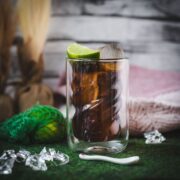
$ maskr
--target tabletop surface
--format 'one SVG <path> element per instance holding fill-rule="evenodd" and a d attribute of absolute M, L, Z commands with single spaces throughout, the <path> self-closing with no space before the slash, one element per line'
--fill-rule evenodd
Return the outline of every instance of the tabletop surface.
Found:
<path fill-rule="evenodd" d="M 176 131 L 171 133 L 165 134 L 167 140 L 161 144 L 155 145 L 149 144 L 145 144 L 145 139 L 142 137 L 131 137 L 127 148 L 123 153 L 116 154 L 112 157 L 127 157 L 136 155 L 140 156 L 140 163 L 133 165 L 119 165 L 106 162 L 94 161 L 90 161 L 80 160 L 77 153 L 71 151 L 68 147 L 66 143 L 57 144 L 41 145 L 31 145 L 27 146 L 14 144 L 0 141 L 0 153 L 2 154 L 3 151 L 9 149 L 15 149 L 17 152 L 20 148 L 24 148 L 28 150 L 32 153 L 39 153 L 44 146 L 53 148 L 69 155 L 71 161 L 67 164 L 62 166 L 55 166 L 50 162 L 47 163 L 48 167 L 48 170 L 44 172 L 40 171 L 33 171 L 31 168 L 27 167 L 23 164 L 18 164 L 16 163 L 13 169 L 13 173 L 10 175 L 0 175 L 0 179 L 19 179 L 17 180 L 26 179 L 78 179 L 142 179 L 163 178 L 172 179 L 176 179 L 180 178 L 180 132 Z"/>

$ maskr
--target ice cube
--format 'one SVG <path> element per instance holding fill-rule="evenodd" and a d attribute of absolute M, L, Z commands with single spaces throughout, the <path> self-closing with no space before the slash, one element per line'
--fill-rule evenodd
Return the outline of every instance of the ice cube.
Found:
<path fill-rule="evenodd" d="M 124 52 L 120 45 L 117 43 L 111 43 L 113 44 L 109 44 L 101 48 L 100 49 L 100 58 L 105 60 L 104 61 L 104 62 L 100 64 L 100 69 L 107 72 L 109 71 L 114 72 L 121 70 L 121 64 L 122 63 L 118 62 L 112 60 L 116 59 L 114 60 L 124 58 Z"/>
<path fill-rule="evenodd" d="M 87 60 L 82 61 L 84 60 L 80 61 L 75 61 L 77 62 L 73 61 L 71 62 L 72 70 L 73 72 L 82 73 L 91 73 L 97 71 L 99 67 L 98 64 L 98 62 L 94 60 L 86 61 Z"/>
<path fill-rule="evenodd" d="M 116 101 L 112 101 L 111 98 L 107 97 L 108 98 L 102 98 L 98 100 L 92 102 L 92 103 L 82 107 L 78 108 L 76 108 L 76 111 L 72 121 L 74 135 L 78 138 L 87 141 L 94 141 L 92 142 L 99 141 L 104 141 L 112 139 L 112 137 L 117 136 L 119 133 L 119 122 L 118 123 L 119 117 L 118 115 L 119 109 L 116 108 L 120 106 L 118 105 Z M 114 124 L 113 128 L 111 127 L 114 121 L 118 122 Z M 116 131 L 115 130 L 115 126 L 117 126 Z"/>
<path fill-rule="evenodd" d="M 90 103 L 92 101 L 97 99 L 99 87 L 98 89 L 98 73 L 94 72 L 95 73 L 74 73 L 74 75 L 71 87 L 72 87 L 73 94 L 72 97 L 72 103 L 75 105 L 84 105 Z"/>
<path fill-rule="evenodd" d="M 111 72 L 119 72 L 121 70 L 121 66 L 120 62 L 116 62 L 112 60 L 114 59 L 106 59 L 107 62 L 104 62 L 100 64 L 100 68 L 102 71 Z"/>
<path fill-rule="evenodd" d="M 113 44 L 109 44 L 101 48 L 100 49 L 100 58 L 103 59 L 112 59 L 123 58 L 124 56 L 124 52 L 120 45 L 117 43 L 111 43 Z"/>

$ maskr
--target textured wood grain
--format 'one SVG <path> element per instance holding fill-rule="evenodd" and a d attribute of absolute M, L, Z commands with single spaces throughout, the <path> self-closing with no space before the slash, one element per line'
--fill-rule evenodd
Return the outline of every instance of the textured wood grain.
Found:
<path fill-rule="evenodd" d="M 61 15 L 77 15 L 82 14 L 83 4 L 83 0 L 52 0 L 52 15 L 56 15 L 54 16 Z"/>
<path fill-rule="evenodd" d="M 114 41 L 119 42 L 127 40 L 142 41 L 146 42 L 169 41 L 180 42 L 180 23 L 176 22 L 157 21 L 153 20 L 148 21 L 143 19 L 134 19 L 114 17 L 101 17 L 81 16 L 76 17 L 52 17 L 51 22 L 51 27 L 49 32 L 49 36 L 48 38 L 52 40 L 63 39 L 81 41 L 96 41 L 94 42 L 103 41 Z"/>
<path fill-rule="evenodd" d="M 101 3 L 97 1 L 96 3 L 92 3 L 91 1 L 85 2 L 84 7 L 84 14 L 97 15 L 107 15 L 126 16 L 130 17 L 157 18 L 166 18 L 167 16 L 166 14 L 162 12 L 158 9 L 156 7 L 154 4 L 154 1 L 150 0 L 135 0 L 137 1 L 131 0 L 107 0 Z"/>
<path fill-rule="evenodd" d="M 154 0 L 154 6 L 160 11 L 164 13 L 168 16 L 173 16 L 171 17 L 178 18 L 179 20 L 180 16 L 180 1 L 178 0 Z"/>
<path fill-rule="evenodd" d="M 180 17 L 180 1 L 178 0 L 135 0 L 137 1 L 131 0 L 52 0 L 52 15 L 56 16 L 59 15 L 82 15 L 80 14 L 86 15 L 111 16 L 119 16 L 130 17 L 143 18 L 164 19 L 179 19 Z"/>

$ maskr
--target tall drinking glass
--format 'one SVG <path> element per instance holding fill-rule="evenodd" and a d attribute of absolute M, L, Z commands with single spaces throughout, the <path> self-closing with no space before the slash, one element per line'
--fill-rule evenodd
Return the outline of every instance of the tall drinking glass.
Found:
<path fill-rule="evenodd" d="M 128 82 L 129 64 L 127 59 L 123 58 L 124 59 L 101 59 L 97 60 L 81 59 L 67 59 L 66 69 L 67 71 L 67 112 L 68 126 L 67 130 L 68 136 L 68 142 L 71 149 L 87 153 L 117 153 L 123 151 L 127 145 L 129 133 L 128 122 L 128 109 L 127 105 L 128 91 Z"/>

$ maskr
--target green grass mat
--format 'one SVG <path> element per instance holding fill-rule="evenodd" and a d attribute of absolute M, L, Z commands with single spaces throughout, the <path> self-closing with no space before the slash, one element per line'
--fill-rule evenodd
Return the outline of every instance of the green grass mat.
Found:
<path fill-rule="evenodd" d="M 167 139 L 164 143 L 157 145 L 146 145 L 144 138 L 130 138 L 129 144 L 126 150 L 122 153 L 117 154 L 112 156 L 117 157 L 126 157 L 130 156 L 139 155 L 141 159 L 139 164 L 133 165 L 118 165 L 105 162 L 95 161 L 90 161 L 80 160 L 78 157 L 78 153 L 72 152 L 68 147 L 66 143 L 62 144 L 42 145 L 38 145 L 24 146 L 10 143 L 0 142 L 0 154 L 4 150 L 11 149 L 15 149 L 17 152 L 20 148 L 24 148 L 28 150 L 32 153 L 39 153 L 44 146 L 54 148 L 69 155 L 70 157 L 70 161 L 67 165 L 55 167 L 51 162 L 48 162 L 48 170 L 45 172 L 34 171 L 30 168 L 23 165 L 25 164 L 15 164 L 12 175 L 0 175 L 0 180 L 7 179 L 20 180 L 24 179 L 41 180 L 49 179 L 54 180 L 82 179 L 99 179 L 97 180 L 106 179 L 148 179 L 157 179 L 161 178 L 170 179 L 180 179 L 180 132 L 175 132 L 173 133 L 164 134 Z"/>

